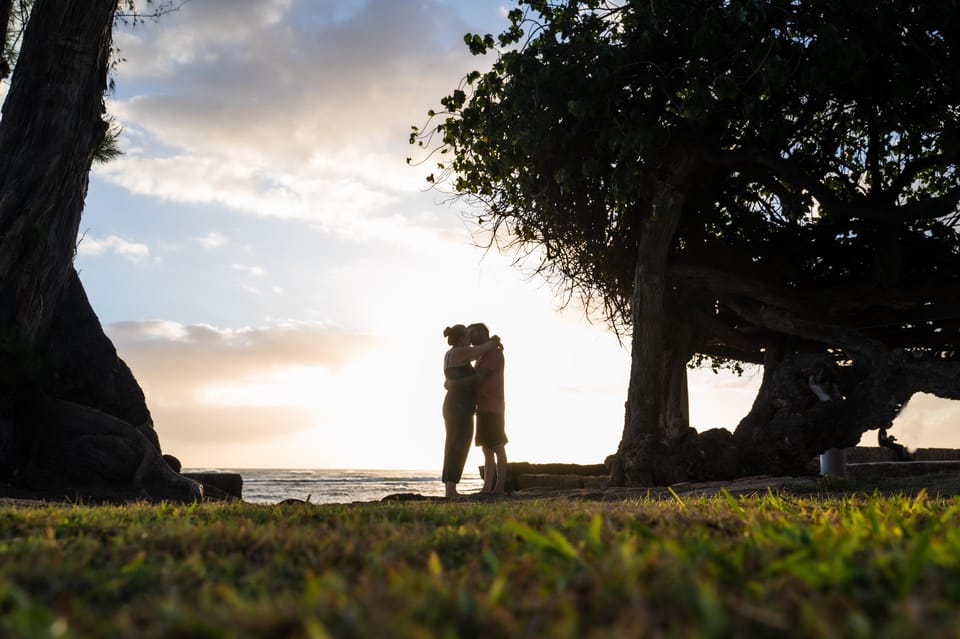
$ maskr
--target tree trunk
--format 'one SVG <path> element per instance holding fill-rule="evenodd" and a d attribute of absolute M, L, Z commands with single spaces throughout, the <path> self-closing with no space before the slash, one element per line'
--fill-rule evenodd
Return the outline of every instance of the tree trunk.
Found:
<path fill-rule="evenodd" d="M 659 485 L 683 481 L 715 481 L 755 475 L 791 476 L 817 473 L 816 457 L 828 449 L 855 446 L 865 431 L 888 427 L 905 404 L 917 392 L 926 392 L 948 399 L 960 399 L 960 363 L 919 356 L 899 350 L 891 350 L 839 367 L 825 351 L 798 350 L 785 345 L 768 348 L 762 384 L 751 410 L 734 432 L 718 428 L 699 433 L 692 429 L 667 444 L 649 449 L 648 467 L 653 468 L 652 481 Z M 820 401 L 810 387 L 810 377 L 825 379 L 831 395 L 831 401 Z M 621 452 L 612 461 L 616 464 Z"/>
<path fill-rule="evenodd" d="M 810 469 L 811 460 L 828 449 L 855 446 L 866 431 L 888 427 L 908 400 L 917 392 L 925 392 L 949 399 L 960 399 L 960 362 L 892 348 L 849 329 L 796 318 L 789 313 L 768 307 L 756 309 L 746 305 L 734 305 L 738 314 L 783 336 L 780 342 L 767 349 L 763 381 L 751 411 L 740 423 L 735 432 L 736 462 L 730 471 L 742 475 L 769 474 L 784 475 L 800 473 Z M 832 389 L 830 401 L 819 401 L 811 388 L 811 377 L 823 378 Z M 844 365 L 838 365 L 835 360 L 839 352 L 843 353 Z"/>
<path fill-rule="evenodd" d="M 675 360 L 666 356 L 667 341 L 665 335 L 667 317 L 666 280 L 667 259 L 674 244 L 676 231 L 685 200 L 684 191 L 670 183 L 661 181 L 654 190 L 650 218 L 643 223 L 638 248 L 632 305 L 633 331 L 630 374 L 624 431 L 611 473 L 611 480 L 613 484 L 653 485 L 671 472 L 661 463 L 671 430 L 687 410 L 678 408 L 685 395 L 685 370 L 679 377 Z M 678 407 L 669 414 L 663 410 L 664 402 Z M 677 167 L 674 177 L 682 177 L 688 167 Z"/>
<path fill-rule="evenodd" d="M 51 322 L 55 304 L 68 279 L 93 155 L 105 131 L 102 96 L 105 89 L 111 25 L 116 0 L 37 0 L 27 27 L 19 60 L 0 120 L 0 350 L 28 359 Z"/>
<path fill-rule="evenodd" d="M 781 343 L 766 346 L 763 383 L 751 410 L 734 433 L 721 428 L 699 433 L 688 427 L 685 394 L 686 370 L 691 342 L 681 310 L 675 313 L 668 307 L 670 292 L 666 270 L 684 200 L 683 189 L 675 187 L 691 175 L 692 162 L 685 167 L 678 162 L 670 176 L 672 180 L 659 183 L 651 196 L 652 214 L 642 225 L 636 264 L 632 308 L 634 327 L 630 378 L 623 435 L 617 453 L 608 459 L 612 485 L 662 485 L 682 481 L 716 480 L 759 474 L 796 474 L 810 472 L 813 459 L 828 448 L 854 446 L 865 431 L 888 426 L 914 392 L 929 392 L 945 398 L 960 399 L 960 362 L 906 353 L 846 328 L 807 319 L 773 305 L 747 303 L 734 296 L 724 299 L 724 304 L 750 324 L 780 335 Z M 831 378 L 838 388 L 833 401 L 819 401 L 809 385 L 814 375 Z M 844 352 L 852 365 L 838 366 L 826 349 Z"/>
<path fill-rule="evenodd" d="M 778 345 L 767 349 L 762 383 L 751 409 L 737 427 L 734 436 L 734 444 L 737 448 L 737 468 L 731 470 L 735 475 L 766 474 L 767 470 L 777 469 L 776 475 L 791 475 L 805 473 L 805 468 L 821 450 L 811 450 L 806 431 L 814 412 L 825 408 L 811 389 L 809 383 L 810 377 L 816 375 L 829 380 L 832 386 L 836 381 L 838 372 L 825 354 L 803 354 L 787 352 L 785 347 Z M 860 439 L 858 435 L 851 445 L 846 437 L 842 446 L 853 445 Z"/>
<path fill-rule="evenodd" d="M 68 285 L 57 307 L 43 357 L 44 367 L 41 372 L 40 385 L 48 393 L 57 398 L 89 406 L 131 424 L 143 435 L 151 446 L 160 453 L 161 449 L 142 390 L 127 365 L 119 357 L 113 344 L 104 333 L 101 324 L 90 305 L 77 273 L 71 268 Z"/>
<path fill-rule="evenodd" d="M 679 308 L 670 304 L 665 329 L 665 340 L 662 376 L 663 381 L 660 414 L 660 421 L 658 429 L 666 443 L 685 436 L 690 426 L 687 374 L 687 365 L 693 355 L 692 342 L 693 329 L 690 323 L 685 321 Z"/>
<path fill-rule="evenodd" d="M 926 392 L 950 399 L 960 399 L 960 363 L 919 356 L 897 350 L 890 350 L 868 359 L 862 357 L 851 365 L 837 366 L 825 352 L 793 352 L 772 355 L 765 366 L 763 382 L 751 411 L 736 428 L 732 444 L 736 449 L 737 464 L 730 471 L 740 475 L 793 475 L 812 471 L 811 462 L 827 449 L 855 446 L 866 431 L 889 427 L 901 409 L 916 392 Z M 810 376 L 822 377 L 832 389 L 830 401 L 819 401 L 810 389 Z"/>
<path fill-rule="evenodd" d="M 102 97 L 106 86 L 112 20 L 118 0 L 35 0 L 0 122 L 0 474 L 17 485 L 70 495 L 121 493 L 141 497 L 190 499 L 201 495 L 197 484 L 173 472 L 161 458 L 158 442 L 139 386 L 102 331 L 71 265 L 93 157 L 106 129 Z"/>

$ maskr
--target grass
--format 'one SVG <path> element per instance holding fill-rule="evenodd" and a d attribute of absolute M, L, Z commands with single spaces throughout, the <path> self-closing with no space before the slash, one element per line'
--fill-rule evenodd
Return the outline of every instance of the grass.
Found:
<path fill-rule="evenodd" d="M 620 637 L 946 637 L 960 634 L 960 498 L 940 498 L 921 493 L 914 495 L 881 494 L 720 496 L 604 502 L 557 500 L 474 503 L 413 502 L 351 505 L 256 505 L 244 504 L 0 507 L 0 636 L 5 637 Z"/>

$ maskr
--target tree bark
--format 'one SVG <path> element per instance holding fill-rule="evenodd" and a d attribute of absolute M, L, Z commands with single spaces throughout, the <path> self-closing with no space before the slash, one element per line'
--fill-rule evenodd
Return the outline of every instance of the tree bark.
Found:
<path fill-rule="evenodd" d="M 57 307 L 42 359 L 44 366 L 41 372 L 41 387 L 53 397 L 91 407 L 124 421 L 135 427 L 159 453 L 161 448 L 143 392 L 129 368 L 119 357 L 113 344 L 105 334 L 100 323 L 89 302 L 77 273 L 71 268 L 68 284 Z"/>
<path fill-rule="evenodd" d="M 894 349 L 840 367 L 827 351 L 798 350 L 788 338 L 768 349 L 762 385 L 750 411 L 734 432 L 718 428 L 699 433 L 691 429 L 668 444 L 648 449 L 648 467 L 653 469 L 651 481 L 661 485 L 682 481 L 715 481 L 755 475 L 804 475 L 818 472 L 815 457 L 829 449 L 855 446 L 866 431 L 889 427 L 901 409 L 916 392 L 926 392 L 948 399 L 960 399 L 960 362 L 920 356 Z M 812 375 L 824 379 L 832 391 L 832 401 L 820 401 L 809 386 Z M 621 450 L 612 460 L 615 471 L 624 454 Z"/>
<path fill-rule="evenodd" d="M 790 352 L 784 355 L 775 354 L 765 367 L 762 385 L 751 411 L 736 428 L 734 439 L 738 461 L 733 472 L 744 475 L 763 474 L 797 474 L 809 471 L 811 460 L 828 449 L 855 446 L 866 431 L 889 427 L 902 408 L 916 392 L 925 392 L 949 399 L 960 399 L 960 362 L 952 362 L 892 349 L 868 358 L 855 358 L 850 365 L 838 366 L 826 352 Z M 819 401 L 811 391 L 809 381 L 811 376 L 822 376 L 835 388 L 831 401 Z"/>
<path fill-rule="evenodd" d="M 816 312 L 809 301 L 774 295 L 757 304 L 742 283 L 721 283 L 727 294 L 718 298 L 725 314 L 733 313 L 750 329 L 750 336 L 731 329 L 723 334 L 733 348 L 744 348 L 764 356 L 764 379 L 754 405 L 733 434 L 721 428 L 699 433 L 685 425 L 683 386 L 687 375 L 679 370 L 692 353 L 673 347 L 684 342 L 680 334 L 685 324 L 708 327 L 717 318 L 671 313 L 666 301 L 679 279 L 700 272 L 688 264 L 677 274 L 667 270 L 683 200 L 681 191 L 664 182 L 659 185 L 652 198 L 653 214 L 642 226 L 638 250 L 632 306 L 634 326 L 630 380 L 623 435 L 617 453 L 609 459 L 612 485 L 662 485 L 682 481 L 718 480 L 757 474 L 803 474 L 816 471 L 812 461 L 827 448 L 855 446 L 865 431 L 888 427 L 914 392 L 926 392 L 950 399 L 960 399 L 960 362 L 904 351 L 850 325 L 830 313 Z M 834 401 L 820 402 L 809 386 L 813 375 L 830 377 L 839 389 Z M 910 313 L 942 313 L 944 309 L 927 305 Z M 838 365 L 840 352 L 848 363 Z M 726 344 L 704 344 L 708 349 Z M 894 275 L 886 283 L 896 285 Z"/>
<path fill-rule="evenodd" d="M 662 390 L 659 431 L 667 443 L 685 435 L 690 426 L 689 403 L 687 376 L 687 364 L 693 355 L 692 340 L 693 329 L 691 324 L 685 320 L 679 308 L 672 304 L 668 306 L 668 312 L 665 329 L 665 340 L 662 376 L 663 383 Z"/>
<path fill-rule="evenodd" d="M 194 499 L 203 495 L 198 484 L 174 472 L 164 461 L 140 387 L 103 332 L 71 264 L 93 157 L 106 129 L 103 114 L 112 21 L 118 0 L 35 0 L 0 122 L 0 477 L 21 488 L 74 497 L 119 495 L 156 499 Z"/>
<path fill-rule="evenodd" d="M 66 284 L 70 270 L 93 156 L 106 129 L 102 97 L 106 84 L 112 18 L 117 0 L 36 0 L 29 22 L 0 123 L 0 352 L 28 359 L 39 339 L 49 327 L 56 302 Z"/>
<path fill-rule="evenodd" d="M 672 180 L 658 182 L 653 190 L 651 211 L 648 219 L 643 222 L 637 252 L 632 305 L 633 327 L 630 374 L 624 431 L 611 473 L 611 481 L 616 484 L 653 485 L 669 471 L 660 463 L 668 440 L 669 418 L 679 415 L 666 415 L 663 410 L 664 400 L 672 392 L 675 400 L 680 401 L 685 383 L 685 370 L 682 383 L 674 377 L 674 387 L 669 381 L 676 372 L 675 362 L 666 357 L 665 327 L 666 323 L 667 259 L 674 244 L 676 232 L 685 200 L 684 190 L 676 186 L 690 170 L 688 166 L 680 165 L 674 168 Z"/>

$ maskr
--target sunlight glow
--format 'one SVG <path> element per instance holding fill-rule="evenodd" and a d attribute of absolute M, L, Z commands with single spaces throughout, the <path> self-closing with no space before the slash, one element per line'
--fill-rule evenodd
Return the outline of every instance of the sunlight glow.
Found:
<path fill-rule="evenodd" d="M 323 407 L 323 399 L 333 384 L 334 376 L 325 368 L 313 366 L 294 366 L 265 371 L 254 377 L 226 382 L 214 382 L 206 385 L 197 391 L 197 399 L 205 404 L 240 406 L 290 406 L 317 409 Z"/>

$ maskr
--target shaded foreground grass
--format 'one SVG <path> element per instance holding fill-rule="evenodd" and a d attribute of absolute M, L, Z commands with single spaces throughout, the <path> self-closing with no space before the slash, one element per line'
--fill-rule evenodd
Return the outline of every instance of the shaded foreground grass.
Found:
<path fill-rule="evenodd" d="M 559 499 L 481 503 L 438 502 L 261 506 L 246 504 L 0 507 L 0 637 L 605 637 L 838 636 L 859 637 L 958 636 L 960 624 L 960 498 L 935 498 L 922 493 L 910 496 L 730 496 L 589 502 Z"/>

